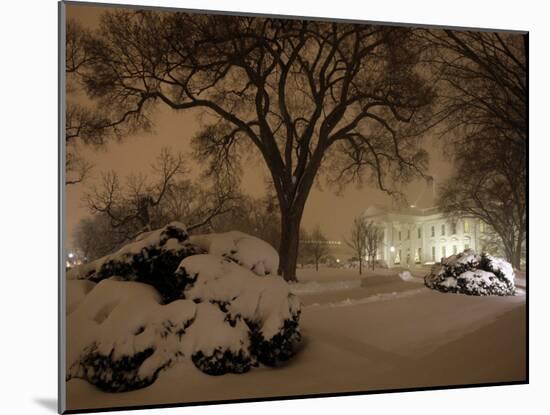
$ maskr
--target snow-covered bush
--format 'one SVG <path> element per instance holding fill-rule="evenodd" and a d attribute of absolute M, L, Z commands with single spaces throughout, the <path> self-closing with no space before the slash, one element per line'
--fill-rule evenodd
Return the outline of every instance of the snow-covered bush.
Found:
<path fill-rule="evenodd" d="M 403 271 L 398 273 L 398 277 L 399 276 L 401 280 L 406 281 L 412 281 L 414 278 L 410 272 L 411 271 L 405 270 Z"/>
<path fill-rule="evenodd" d="M 202 249 L 190 243 L 188 234 L 184 225 L 177 222 L 173 222 L 160 229 L 141 234 L 132 242 L 125 245 L 116 252 L 101 258 L 93 262 L 69 271 L 68 279 L 85 279 L 96 282 L 115 276 L 120 279 L 142 282 L 153 286 L 161 293 L 164 302 L 169 302 L 180 297 L 180 293 L 187 282 L 177 279 L 174 274 L 181 261 L 188 256 L 203 253 Z"/>
<path fill-rule="evenodd" d="M 298 323 L 300 307 L 297 298 L 291 294 L 288 284 L 278 275 L 259 277 L 250 271 L 225 258 L 213 255 L 195 255 L 183 260 L 177 272 L 181 279 L 193 281 L 184 289 L 185 297 L 199 303 L 205 301 L 217 304 L 231 322 L 243 320 L 250 329 L 252 354 L 263 364 L 272 366 L 291 357 L 300 338 Z"/>
<path fill-rule="evenodd" d="M 215 234 L 195 235 L 190 238 L 191 243 L 198 246 L 210 254 L 217 255 L 230 259 L 243 266 L 251 270 L 256 274 L 261 276 L 277 274 L 279 259 L 277 251 L 268 243 L 256 237 L 237 231 L 230 231 L 230 232 Z"/>
<path fill-rule="evenodd" d="M 300 305 L 296 297 L 290 293 L 289 285 L 277 274 L 260 276 L 254 273 L 262 267 L 270 272 L 278 267 L 262 244 L 238 244 L 239 261 L 222 251 L 217 251 L 211 247 L 223 245 L 227 239 L 224 235 L 221 242 L 212 234 L 209 246 L 190 243 L 186 237 L 173 237 L 163 229 L 148 234 L 106 258 L 88 277 L 95 276 L 86 281 L 69 280 L 68 298 L 67 320 L 68 378 L 83 378 L 104 390 L 116 392 L 132 390 L 151 384 L 162 370 L 179 362 L 192 363 L 206 374 L 242 373 L 259 364 L 273 366 L 290 358 L 294 353 L 301 338 L 299 328 Z M 141 263 L 156 257 L 147 255 L 152 252 L 158 257 L 169 249 L 179 252 L 185 251 L 185 256 L 175 269 L 151 266 L 144 273 Z M 193 247 L 192 251 L 179 247 L 187 244 Z M 199 254 L 207 249 L 212 252 L 208 254 Z M 166 281 L 159 288 L 158 280 Z M 113 270 L 110 277 L 105 269 Z"/>
<path fill-rule="evenodd" d="M 444 292 L 461 293 L 471 295 L 497 295 L 501 296 L 508 295 L 514 295 L 515 290 L 514 281 L 514 272 L 511 264 L 500 258 L 493 257 L 485 253 L 480 255 L 476 254 L 473 250 L 466 250 L 463 252 L 443 259 L 440 265 L 435 265 L 424 280 L 427 287 Z"/>

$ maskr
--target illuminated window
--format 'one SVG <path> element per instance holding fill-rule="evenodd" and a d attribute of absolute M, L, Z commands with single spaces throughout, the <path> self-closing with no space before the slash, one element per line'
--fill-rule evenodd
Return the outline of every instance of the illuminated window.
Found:
<path fill-rule="evenodd" d="M 463 223 L 464 227 L 464 233 L 468 233 L 469 231 L 469 222 L 466 220 L 465 219 Z"/>
<path fill-rule="evenodd" d="M 441 227 L 441 235 L 444 236 L 445 236 L 445 224 L 442 224 Z"/>
<path fill-rule="evenodd" d="M 394 264 L 400 264 L 401 258 L 401 250 L 396 251 L 398 252 L 397 255 L 394 260 Z"/>
<path fill-rule="evenodd" d="M 422 252 L 421 248 L 417 248 L 416 256 L 415 259 L 415 263 L 421 263 L 422 257 Z"/>
<path fill-rule="evenodd" d="M 480 228 L 480 232 L 485 232 L 485 223 L 482 221 L 480 221 L 479 228 Z"/>

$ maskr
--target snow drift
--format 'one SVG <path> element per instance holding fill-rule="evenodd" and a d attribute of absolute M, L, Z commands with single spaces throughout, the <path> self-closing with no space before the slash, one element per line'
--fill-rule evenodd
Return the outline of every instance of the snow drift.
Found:
<path fill-rule="evenodd" d="M 463 252 L 443 259 L 441 265 L 434 266 L 429 274 L 424 279 L 425 285 L 430 288 L 444 292 L 460 293 L 479 296 L 488 295 L 496 295 L 500 296 L 511 295 L 515 294 L 514 278 L 515 278 L 513 269 L 510 263 L 501 258 L 496 258 L 484 253 L 480 255 L 476 254 L 473 250 L 466 250 Z"/>
<path fill-rule="evenodd" d="M 192 362 L 196 368 L 207 374 L 243 373 L 260 364 L 274 366 L 292 357 L 301 338 L 299 327 L 300 305 L 287 284 L 276 272 L 278 261 L 275 250 L 265 242 L 241 233 L 203 235 L 189 238 L 183 224 L 173 223 L 161 229 L 150 232 L 123 247 L 118 251 L 78 270 L 72 270 L 68 284 L 68 297 L 67 320 L 68 378 L 83 378 L 103 390 L 114 392 L 128 391 L 150 385 L 164 369 L 181 362 Z"/>

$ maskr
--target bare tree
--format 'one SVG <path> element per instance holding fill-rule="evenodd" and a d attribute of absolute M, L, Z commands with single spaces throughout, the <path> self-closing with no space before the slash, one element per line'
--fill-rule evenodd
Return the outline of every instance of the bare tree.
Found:
<path fill-rule="evenodd" d="M 453 219 L 473 217 L 481 220 L 490 226 L 500 238 L 504 247 L 505 255 L 515 268 L 519 269 L 526 236 L 526 205 L 522 204 L 518 205 L 512 194 L 523 190 L 511 188 L 511 183 L 507 179 L 507 174 L 503 171 L 506 164 L 519 162 L 511 153 L 506 158 L 500 157 L 505 153 L 509 153 L 509 148 L 503 147 L 493 153 L 483 148 L 479 152 L 471 154 L 471 159 L 460 164 L 458 170 L 463 174 L 455 176 L 442 185 L 439 193 L 438 204 L 447 215 Z M 500 163 L 504 165 L 502 169 L 494 170 L 494 163 Z"/>
<path fill-rule="evenodd" d="M 379 225 L 372 221 L 365 221 L 365 231 L 366 237 L 365 249 L 371 267 L 374 271 L 376 258 L 378 251 L 383 239 L 383 229 Z"/>
<path fill-rule="evenodd" d="M 354 254 L 358 257 L 359 261 L 359 274 L 362 274 L 362 269 L 363 257 L 366 251 L 367 245 L 368 228 L 366 222 L 362 216 L 359 216 L 354 219 L 349 239 L 344 240 L 347 245 L 353 250 Z"/>
<path fill-rule="evenodd" d="M 435 51 L 433 59 L 440 72 L 440 103 L 442 116 L 446 119 L 443 134 L 448 139 L 455 164 L 455 174 L 443 187 L 439 203 L 445 212 L 452 217 L 474 217 L 484 221 L 499 235 L 505 248 L 506 255 L 515 267 L 519 267 L 527 229 L 527 65 L 526 55 L 527 36 L 495 32 L 481 32 L 437 31 L 431 30 L 426 33 Z"/>
<path fill-rule="evenodd" d="M 118 249 L 126 239 L 126 233 L 122 230 L 112 228 L 110 218 L 104 214 L 97 214 L 90 217 L 84 218 L 79 222 L 74 231 L 73 238 L 75 248 L 78 253 L 88 261 L 91 261 L 106 255 Z"/>
<path fill-rule="evenodd" d="M 328 242 L 319 225 L 316 225 L 313 229 L 309 235 L 309 239 L 303 241 L 307 246 L 307 251 L 313 261 L 317 272 L 319 269 L 319 265 L 320 261 L 328 255 L 330 251 L 327 242 Z"/>
<path fill-rule="evenodd" d="M 312 239 L 309 232 L 303 227 L 300 231 L 300 235 L 298 255 L 298 262 L 302 265 L 310 263 L 312 256 L 311 250 L 311 246 L 308 242 Z"/>
<path fill-rule="evenodd" d="M 106 214 L 111 220 L 111 227 L 116 228 L 121 228 L 133 223 L 135 231 L 139 233 L 151 229 L 152 219 L 152 209 L 157 207 L 165 196 L 169 189 L 178 178 L 185 173 L 184 160 L 182 153 L 174 155 L 167 149 L 163 149 L 152 167 L 153 174 L 156 180 L 149 182 L 143 174 L 128 176 L 125 185 L 121 184 L 118 174 L 112 170 L 102 176 L 102 183 L 100 187 L 94 187 L 91 192 L 86 195 L 85 199 L 91 212 Z"/>
<path fill-rule="evenodd" d="M 407 180 L 421 173 L 426 164 L 426 153 L 418 148 L 419 133 L 418 122 L 424 120 L 431 109 L 432 93 L 417 68 L 417 53 L 422 46 L 408 29 L 379 26 L 278 19 L 140 11 L 112 11 L 103 15 L 101 28 L 87 43 L 86 54 L 90 59 L 83 70 L 79 70 L 88 94 L 101 107 L 109 109 L 113 123 L 120 119 L 132 127 L 149 120 L 156 103 L 161 103 L 175 110 L 203 109 L 214 122 L 194 141 L 204 154 L 214 160 L 213 168 L 237 164 L 240 153 L 254 148 L 263 159 L 271 175 L 278 199 L 281 218 L 280 243 L 280 273 L 288 280 L 295 279 L 300 224 L 305 204 L 319 169 L 331 150 L 337 155 L 341 181 L 353 180 L 364 175 L 371 178 L 382 189 L 391 191 L 392 180 Z"/>
<path fill-rule="evenodd" d="M 257 237 L 267 242 L 277 249 L 279 244 L 280 216 L 276 196 L 268 194 L 263 197 L 258 198 L 242 195 L 235 200 L 233 209 L 223 216 L 219 216 L 212 221 L 212 230 L 219 232 L 238 230 Z"/>
<path fill-rule="evenodd" d="M 69 19 L 66 28 L 65 68 L 66 78 L 65 144 L 66 148 L 65 170 L 66 174 L 65 185 L 70 185 L 80 183 L 86 179 L 93 167 L 91 163 L 85 160 L 79 150 L 79 144 L 98 146 L 103 144 L 111 137 L 121 137 L 139 128 L 148 130 L 149 124 L 145 119 L 135 116 L 132 124 L 127 122 L 131 114 L 119 119 L 112 119 L 108 117 L 104 108 L 87 106 L 77 103 L 78 96 L 83 93 L 81 72 L 85 66 L 91 64 L 93 56 L 89 54 L 86 46 L 91 40 L 91 33 L 74 20 Z"/>

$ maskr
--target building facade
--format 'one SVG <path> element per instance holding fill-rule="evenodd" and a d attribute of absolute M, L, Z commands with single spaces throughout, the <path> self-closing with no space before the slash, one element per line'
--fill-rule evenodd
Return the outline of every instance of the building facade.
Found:
<path fill-rule="evenodd" d="M 443 258 L 467 249 L 480 250 L 480 235 L 484 230 L 484 225 L 478 220 L 471 218 L 465 218 L 453 223 L 435 208 L 427 208 L 423 209 L 413 207 L 398 211 L 393 211 L 374 206 L 370 206 L 364 213 L 365 220 L 372 221 L 380 225 L 384 233 L 382 243 L 378 251 L 377 260 L 382 261 L 390 267 L 396 266 L 407 267 L 418 265 L 432 264 L 439 261 Z"/>

